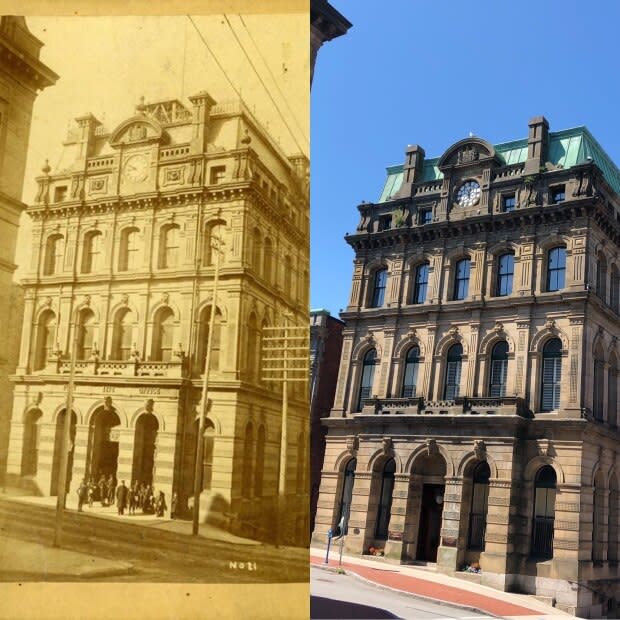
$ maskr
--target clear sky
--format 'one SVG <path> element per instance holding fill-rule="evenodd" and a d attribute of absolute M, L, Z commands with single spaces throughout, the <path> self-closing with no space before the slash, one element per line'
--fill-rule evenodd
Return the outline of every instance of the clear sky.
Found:
<path fill-rule="evenodd" d="M 402 164 L 407 144 L 421 144 L 428 158 L 441 155 L 451 144 L 473 133 L 494 143 L 527 137 L 529 118 L 542 114 L 549 120 L 551 132 L 585 124 L 616 164 L 620 166 L 620 2 L 604 1 L 585 3 L 575 0 L 518 1 L 390 0 L 379 3 L 372 0 L 329 0 L 354 25 L 346 35 L 323 45 L 318 55 L 312 90 L 311 307 L 325 307 L 335 314 L 348 303 L 351 282 L 353 251 L 343 240 L 345 233 L 354 231 L 358 221 L 357 205 L 363 200 L 376 201 L 382 190 L 387 165 Z"/>

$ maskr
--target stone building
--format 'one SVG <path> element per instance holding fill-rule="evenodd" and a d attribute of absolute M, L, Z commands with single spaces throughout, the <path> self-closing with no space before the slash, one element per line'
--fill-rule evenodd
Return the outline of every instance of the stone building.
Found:
<path fill-rule="evenodd" d="M 310 38 L 311 82 L 313 77 L 313 73 L 318 51 L 323 44 L 337 37 L 344 35 L 352 25 L 345 17 L 341 14 L 326 0 L 311 0 L 310 13 Z"/>
<path fill-rule="evenodd" d="M 585 127 L 551 133 L 544 117 L 531 119 L 528 138 L 494 146 L 475 136 L 451 145 L 440 158 L 427 159 L 421 146 L 408 146 L 404 165 L 390 167 L 382 196 L 375 204 L 361 203 L 359 228 L 345 239 L 356 252 L 350 303 L 341 316 L 346 325 L 334 407 L 325 423 L 328 433 L 314 538 L 320 544 L 344 514 L 348 519 L 346 549 L 367 554 L 372 546 L 394 560 L 435 562 L 438 570 L 458 573 L 465 565 L 480 564 L 480 582 L 501 589 L 551 596 L 562 609 L 588 618 L 614 614 L 620 594 L 620 433 L 618 423 L 620 276 L 620 172 Z"/>
<path fill-rule="evenodd" d="M 0 401 L 0 480 L 5 472 L 11 409 L 11 399 L 12 387 L 8 377 L 15 370 L 20 337 L 22 292 L 18 286 L 13 284 L 13 278 L 19 218 L 26 206 L 21 201 L 33 105 L 39 91 L 54 84 L 59 77 L 39 60 L 42 43 L 28 30 L 25 18 L 14 16 L 0 16 L 0 326 L 0 393 L 3 397 Z"/>
<path fill-rule="evenodd" d="M 82 477 L 98 479 L 101 474 L 153 484 L 169 498 L 176 491 L 184 508 L 193 492 L 196 446 L 209 322 L 214 319 L 202 477 L 201 507 L 206 508 L 207 518 L 250 536 L 271 539 L 278 486 L 282 399 L 280 384 L 264 381 L 260 371 L 263 328 L 288 323 L 308 324 L 308 160 L 302 155 L 286 155 L 241 101 L 216 103 L 206 91 L 189 98 L 189 107 L 177 99 L 137 105 L 135 113 L 109 132 L 91 113 L 78 117 L 67 138 L 57 171 L 44 166 L 36 198 L 26 211 L 32 220 L 31 261 L 23 283 L 25 291 L 24 326 L 15 389 L 8 472 L 43 495 L 56 494 L 71 353 L 76 350 L 76 375 L 69 464 L 69 489 L 75 488 Z M 305 387 L 298 384 L 289 391 L 287 494 L 288 540 L 298 537 L 307 523 L 307 493 L 304 488 L 308 409 Z M 215 312 L 211 315 L 216 260 L 214 238 L 223 241 Z"/>
<path fill-rule="evenodd" d="M 321 471 L 324 459 L 326 430 L 320 421 L 324 418 L 328 417 L 333 404 L 342 344 L 342 335 L 344 323 L 331 315 L 327 309 L 317 309 L 310 312 L 310 472 L 310 528 L 314 529 L 314 520 L 319 491 Z"/>

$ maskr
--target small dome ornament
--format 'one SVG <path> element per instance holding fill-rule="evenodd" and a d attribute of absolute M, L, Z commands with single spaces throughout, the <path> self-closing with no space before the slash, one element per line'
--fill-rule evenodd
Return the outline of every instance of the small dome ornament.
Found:
<path fill-rule="evenodd" d="M 145 99 L 144 95 L 140 97 L 140 101 L 136 106 L 136 112 L 141 113 L 139 114 L 144 114 L 146 110 Z"/>
<path fill-rule="evenodd" d="M 51 173 L 51 168 L 49 164 L 49 160 L 47 159 L 46 158 L 45 163 L 41 170 L 47 176 L 49 176 L 50 171 Z"/>

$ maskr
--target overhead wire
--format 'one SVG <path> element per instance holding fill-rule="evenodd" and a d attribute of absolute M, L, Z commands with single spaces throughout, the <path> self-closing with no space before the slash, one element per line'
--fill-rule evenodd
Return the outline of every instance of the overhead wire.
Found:
<path fill-rule="evenodd" d="M 238 14 L 237 16 L 241 22 L 248 36 L 267 70 L 281 98 L 284 102 L 289 112 L 306 144 L 309 144 L 308 139 L 295 114 L 291 108 L 286 97 L 280 88 L 276 79 L 260 49 L 243 19 L 242 15 Z M 273 99 L 270 92 L 265 85 L 259 73 L 239 38 L 235 32 L 227 16 L 224 15 L 230 29 L 238 42 L 264 88 L 269 95 L 277 109 L 282 119 L 286 123 L 279 108 Z"/>

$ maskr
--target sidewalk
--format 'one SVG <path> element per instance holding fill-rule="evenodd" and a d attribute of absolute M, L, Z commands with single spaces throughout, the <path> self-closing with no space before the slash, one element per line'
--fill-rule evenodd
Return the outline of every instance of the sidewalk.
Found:
<path fill-rule="evenodd" d="M 0 580 L 6 582 L 27 580 L 31 578 L 35 578 L 47 581 L 57 581 L 98 578 L 122 575 L 127 575 L 133 571 L 133 565 L 127 562 L 110 560 L 86 554 L 48 546 L 41 544 L 0 536 Z"/>
<path fill-rule="evenodd" d="M 101 518 L 120 521 L 130 524 L 150 527 L 188 535 L 192 534 L 192 522 L 187 520 L 173 519 L 166 517 L 157 517 L 151 514 L 142 514 L 140 510 L 131 516 L 126 509 L 124 516 L 119 516 L 115 505 L 107 506 L 101 506 L 101 502 L 94 502 L 92 509 L 87 503 L 83 507 L 82 514 Z M 225 543 L 254 546 L 259 546 L 264 544 L 256 540 L 237 536 L 225 530 L 202 522 L 199 526 L 199 535 L 208 539 Z M 2 496 L 10 500 L 38 506 L 44 506 L 50 508 L 56 508 L 56 497 L 37 497 L 18 494 L 12 489 L 8 488 Z M 77 498 L 68 493 L 66 507 L 69 510 L 77 512 Z"/>
<path fill-rule="evenodd" d="M 353 574 L 380 587 L 392 589 L 441 602 L 475 610 L 499 617 L 514 620 L 557 620 L 574 617 L 526 595 L 508 593 L 436 572 L 432 567 L 419 567 L 389 563 L 381 558 L 367 559 L 357 556 L 343 555 L 342 566 L 348 574 Z M 325 549 L 311 548 L 310 557 L 312 566 L 333 570 L 338 568 L 338 550 L 333 548 L 330 552 L 329 565 L 324 565 Z"/>

